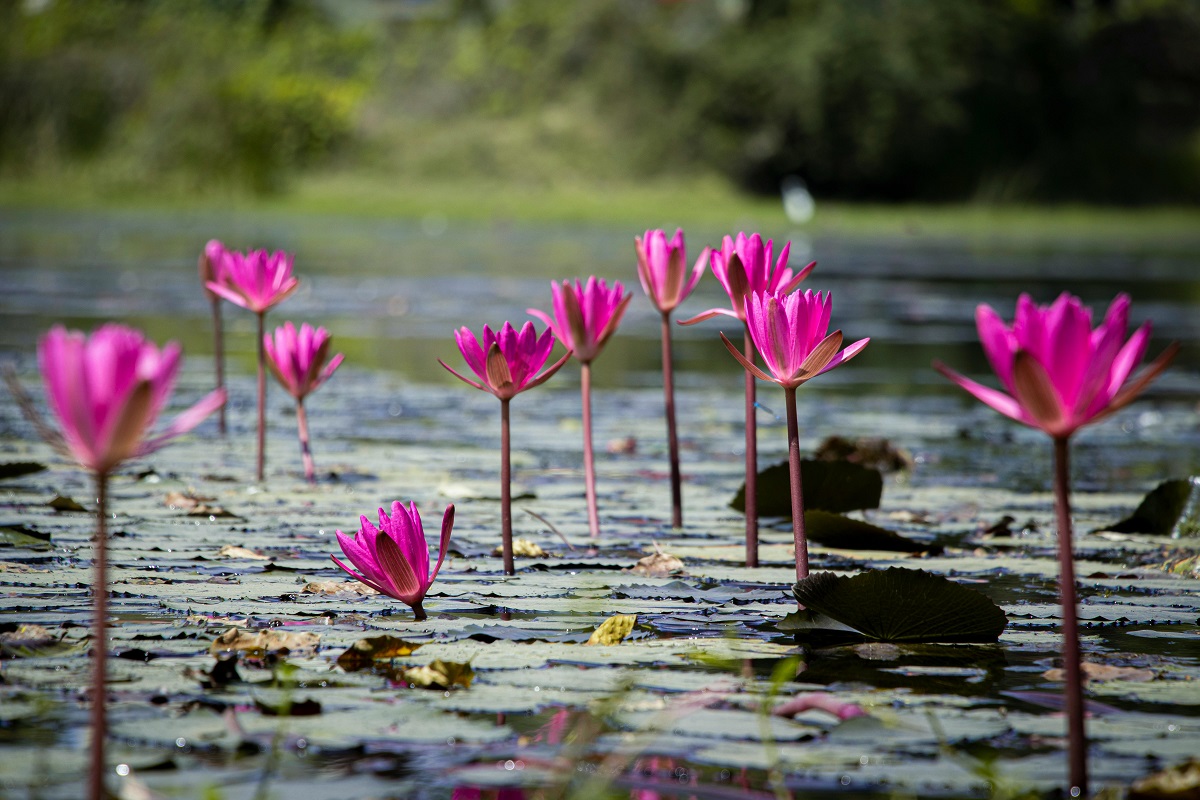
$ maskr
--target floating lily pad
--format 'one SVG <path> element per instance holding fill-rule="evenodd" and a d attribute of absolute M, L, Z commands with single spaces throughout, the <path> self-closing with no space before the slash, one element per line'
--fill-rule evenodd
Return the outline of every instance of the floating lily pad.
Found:
<path fill-rule="evenodd" d="M 895 532 L 869 523 L 826 511 L 809 509 L 804 514 L 806 532 L 809 540 L 822 546 L 832 548 L 859 550 L 889 551 L 911 553 L 926 552 L 936 548 L 909 539 Z"/>
<path fill-rule="evenodd" d="M 47 466 L 39 462 L 25 461 L 19 462 L 8 462 L 0 463 L 0 480 L 9 479 L 35 473 L 46 470 Z"/>
<path fill-rule="evenodd" d="M 1132 515 L 1100 530 L 1123 533 L 1139 533 L 1180 536 L 1200 536 L 1200 479 L 1194 478 L 1170 480 L 1161 483 L 1145 496 Z"/>
<path fill-rule="evenodd" d="M 591 635 L 587 641 L 586 645 L 613 645 L 620 642 L 630 635 L 637 620 L 637 615 L 617 614 L 605 620 Z"/>
<path fill-rule="evenodd" d="M 87 513 L 88 509 L 72 498 L 68 496 L 56 494 L 47 504 L 49 507 L 58 512 L 80 512 Z"/>
<path fill-rule="evenodd" d="M 980 643 L 997 641 L 1008 622 L 1002 609 L 979 592 L 925 571 L 893 567 L 884 570 L 873 570 L 851 577 L 842 577 L 829 572 L 815 573 L 793 586 L 793 591 L 804 609 L 788 616 L 779 625 L 780 629 L 806 635 L 845 637 L 887 642 L 959 642 Z"/>
<path fill-rule="evenodd" d="M 0 545 L 7 545 L 30 549 L 46 549 L 50 546 L 51 536 L 48 532 L 41 531 L 24 524 L 6 524 L 0 526 Z"/>
<path fill-rule="evenodd" d="M 835 513 L 879 507 L 882 491 L 882 476 L 879 470 L 844 461 L 825 461 L 803 460 L 801 466 L 805 510 L 822 510 Z M 763 469 L 758 475 L 758 512 L 760 517 L 791 517 L 791 504 L 789 467 L 787 461 Z M 744 482 L 730 504 L 736 510 L 745 512 L 745 485 Z"/>

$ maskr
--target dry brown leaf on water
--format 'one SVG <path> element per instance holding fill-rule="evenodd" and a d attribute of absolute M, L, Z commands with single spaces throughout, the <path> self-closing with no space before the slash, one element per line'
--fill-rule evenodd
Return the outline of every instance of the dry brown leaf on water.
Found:
<path fill-rule="evenodd" d="M 0 633 L 0 648 L 5 652 L 19 648 L 33 648 L 42 647 L 57 641 L 57 637 L 41 625 L 23 623 L 18 625 L 17 630 Z"/>
<path fill-rule="evenodd" d="M 418 688 L 449 690 L 457 685 L 469 689 L 475 673 L 469 663 L 447 662 L 438 659 L 425 666 L 413 667 L 404 669 L 401 679 Z"/>
<path fill-rule="evenodd" d="M 514 557 L 537 558 L 546 557 L 548 554 L 538 545 L 529 539 L 521 538 L 514 538 L 512 544 Z M 492 556 L 502 556 L 502 547 L 497 547 L 492 552 Z"/>
<path fill-rule="evenodd" d="M 350 672 L 372 667 L 375 663 L 409 655 L 422 646 L 421 643 L 411 643 L 397 637 L 386 635 L 359 639 L 337 658 L 337 663 L 343 670 Z"/>
<path fill-rule="evenodd" d="M 1156 674 L 1151 670 L 1146 668 L 1124 667 L 1107 665 L 1090 662 L 1083 662 L 1081 666 L 1083 674 L 1085 680 L 1099 681 L 1118 680 L 1134 682 L 1148 682 L 1154 680 Z M 1060 668 L 1054 668 L 1043 673 L 1043 678 L 1052 681 L 1060 682 L 1066 680 L 1066 671 Z"/>
<path fill-rule="evenodd" d="M 634 567 L 622 571 L 645 577 L 670 577 L 685 574 L 686 568 L 683 562 L 673 555 L 663 552 L 656 540 L 653 544 L 656 553 L 639 560 Z"/>
<path fill-rule="evenodd" d="M 585 644 L 590 645 L 614 645 L 619 643 L 630 634 L 637 620 L 637 615 L 629 615 L 617 614 L 607 619 L 595 629 Z"/>
<path fill-rule="evenodd" d="M 1197 800 L 1200 796 L 1200 760 L 1192 759 L 1187 762 L 1170 767 L 1162 771 L 1152 774 L 1133 783 L 1128 794 L 1129 800 Z"/>
<path fill-rule="evenodd" d="M 317 581 L 306 583 L 302 590 L 303 593 L 328 595 L 351 594 L 365 596 L 371 596 L 380 594 L 376 590 L 358 581 L 352 580 L 340 581 L 331 580 L 327 581 Z"/>
<path fill-rule="evenodd" d="M 223 545 L 217 553 L 217 558 L 242 558 L 260 560 L 268 560 L 268 557 L 256 551 L 239 546 L 231 545 Z"/>
<path fill-rule="evenodd" d="M 241 652 L 249 659 L 261 658 L 269 654 L 282 655 L 305 656 L 314 654 L 319 643 L 320 635 L 312 632 L 294 632 L 275 629 L 253 632 L 231 626 L 210 645 L 210 654 L 220 657 L 231 652 Z"/>
<path fill-rule="evenodd" d="M 636 438 L 632 436 L 615 439 L 609 441 L 606 446 L 606 450 L 609 454 L 620 455 L 632 455 L 636 453 L 637 449 L 637 442 Z"/>
<path fill-rule="evenodd" d="M 229 517 L 236 517 L 237 515 L 214 503 L 215 497 L 204 496 L 198 495 L 190 491 L 186 493 L 173 490 L 167 493 L 164 503 L 170 508 L 181 510 L 190 516 Z"/>

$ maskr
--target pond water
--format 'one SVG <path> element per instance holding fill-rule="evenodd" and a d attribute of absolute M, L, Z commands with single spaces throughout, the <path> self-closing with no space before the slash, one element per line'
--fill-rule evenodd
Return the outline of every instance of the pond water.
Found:
<path fill-rule="evenodd" d="M 435 358 L 459 364 L 451 330 L 525 319 L 525 307 L 549 307 L 549 280 L 591 274 L 623 280 L 638 295 L 630 230 L 614 227 L 123 213 L 89 215 L 6 212 L 0 219 L 0 360 L 13 359 L 32 388 L 36 337 L 56 321 L 87 329 L 113 318 L 183 342 L 188 359 L 173 405 L 183 408 L 208 387 L 211 345 L 207 300 L 198 289 L 194 259 L 207 239 L 294 251 L 303 289 L 268 317 L 326 325 L 348 361 L 309 402 L 320 484 L 302 482 L 292 413 L 281 391 L 271 393 L 267 483 L 253 486 L 253 318 L 226 305 L 231 381 L 230 438 L 219 440 L 212 424 L 113 479 L 113 760 L 164 797 L 447 798 L 455 786 L 526 786 L 533 796 L 622 797 L 649 781 L 666 797 L 773 796 L 771 786 L 817 794 L 982 796 L 1054 789 L 1064 781 L 1063 720 L 1052 707 L 1061 687 L 1042 675 L 1055 664 L 1057 617 L 1049 442 L 968 399 L 929 368 L 934 357 L 989 381 L 972 323 L 975 304 L 988 301 L 1007 318 L 1021 290 L 1044 302 L 1066 289 L 1103 308 L 1119 290 L 1132 293 L 1134 320 L 1154 319 L 1153 355 L 1172 339 L 1185 343 L 1177 363 L 1136 404 L 1078 437 L 1072 458 L 1087 660 L 1151 670 L 1152 680 L 1094 682 L 1088 696 L 1103 705 L 1089 722 L 1097 784 L 1124 785 L 1200 751 L 1200 579 L 1169 574 L 1160 565 L 1196 549 L 1195 539 L 1088 533 L 1125 516 L 1156 483 L 1200 470 L 1200 245 L 1099 251 L 1079 241 L 1034 245 L 1009 237 L 989 242 L 912 237 L 863 241 L 794 238 L 793 261 L 819 260 L 808 286 L 834 291 L 834 319 L 850 338 L 873 337 L 863 356 L 800 391 L 802 445 L 809 451 L 828 435 L 885 437 L 911 456 L 911 468 L 887 476 L 881 507 L 859 516 L 945 551 L 925 556 L 814 547 L 814 568 L 846 572 L 891 566 L 926 568 L 984 592 L 1009 614 L 999 645 L 802 648 L 776 625 L 794 607 L 789 525 L 768 521 L 759 569 L 740 565 L 741 516 L 727 506 L 742 479 L 741 371 L 719 344 L 716 321 L 677 331 L 686 526 L 670 530 L 658 355 L 658 319 L 640 295 L 596 367 L 596 436 L 603 539 L 588 550 L 579 438 L 578 368 L 572 366 L 512 405 L 517 535 L 535 541 L 548 555 L 520 560 L 516 577 L 505 578 L 491 550 L 498 542 L 498 404 L 443 373 Z M 60 641 L 0 663 L 0 794 L 7 797 L 76 798 L 83 761 L 91 517 L 46 506 L 56 492 L 91 506 L 88 477 L 41 446 L 5 392 L 0 400 L 0 462 L 42 460 L 51 469 L 0 482 L 0 633 L 38 624 Z M 433 531 L 446 502 L 458 505 L 451 553 L 427 602 L 428 622 L 379 597 L 305 592 L 309 583 L 341 580 L 333 534 L 394 499 L 416 500 Z M 475 682 L 449 691 L 402 688 L 386 674 L 343 671 L 335 661 L 355 640 L 388 633 L 422 646 L 396 663 L 471 662 Z M 213 639 L 230 627 L 317 634 L 319 645 L 286 658 L 294 673 L 242 662 L 238 681 L 207 688 Z M 863 705 L 869 716 L 844 722 L 815 711 L 773 720 L 759 709 L 817 689 Z M 786 457 L 781 393 L 760 386 L 759 447 L 763 466 Z M 685 561 L 686 575 L 652 579 L 624 572 L 655 543 Z M 580 642 L 613 613 L 637 613 L 635 633 L 619 645 L 586 648 Z M 165 501 L 169 491 L 197 493 L 236 516 L 190 516 Z M 708 277 L 682 313 L 723 305 L 721 288 Z M 311 716 L 271 716 L 272 708 L 311 700 L 320 706 Z M 688 231 L 693 250 L 724 231 Z M 1006 514 L 1014 518 L 1010 534 L 983 532 Z"/>

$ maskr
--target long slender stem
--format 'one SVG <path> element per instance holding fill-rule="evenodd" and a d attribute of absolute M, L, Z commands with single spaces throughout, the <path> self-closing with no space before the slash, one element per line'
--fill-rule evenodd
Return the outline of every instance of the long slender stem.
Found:
<path fill-rule="evenodd" d="M 584 448 L 585 489 L 586 495 L 590 535 L 594 540 L 600 536 L 595 481 L 591 404 L 591 376 L 590 363 L 582 363 L 581 368 L 581 384 Z"/>
<path fill-rule="evenodd" d="M 669 454 L 672 503 L 672 526 L 677 529 L 682 528 L 682 501 L 679 450 L 676 422 L 670 318 L 669 312 L 662 312 L 662 352 L 665 410 L 667 426 Z"/>
<path fill-rule="evenodd" d="M 797 581 L 802 580 L 808 576 L 809 568 L 808 550 L 804 519 L 804 508 L 796 397 L 796 388 L 785 388 L 785 399 L 789 449 L 789 466 L 794 543 L 795 547 Z"/>
<path fill-rule="evenodd" d="M 1082 686 L 1081 651 L 1078 628 L 1076 584 L 1073 557 L 1071 516 L 1069 498 L 1069 439 L 1065 437 L 1054 437 L 1055 470 L 1054 477 L 1056 501 L 1059 563 L 1060 572 L 1059 583 L 1062 612 L 1063 659 L 1066 676 L 1065 692 L 1068 732 L 1070 797 L 1086 797 L 1088 793 L 1087 753 Z"/>
<path fill-rule="evenodd" d="M 264 479 L 265 457 L 265 430 L 266 384 L 264 335 L 265 312 L 257 313 L 258 321 L 257 349 L 258 359 L 257 383 L 258 397 L 258 417 L 256 479 L 261 483 Z"/>
<path fill-rule="evenodd" d="M 503 566 L 505 574 L 514 576 L 515 572 L 512 537 L 511 482 L 510 441 L 510 427 L 509 398 L 501 398 L 501 501 L 502 547 Z"/>
<path fill-rule="evenodd" d="M 107 796 L 104 787 L 106 771 L 105 759 L 107 730 L 106 704 L 107 700 L 106 677 L 108 595 L 107 580 L 107 473 L 97 473 L 95 477 L 97 496 L 97 524 L 94 563 L 93 594 L 94 602 L 92 641 L 92 660 L 91 719 L 92 735 L 89 776 L 89 799 L 94 800 L 104 800 Z"/>
<path fill-rule="evenodd" d="M 306 412 L 301 399 L 297 399 L 296 412 L 298 427 L 298 433 L 306 480 L 311 484 L 316 484 L 315 468 L 310 446 L 310 438 Z"/>
<path fill-rule="evenodd" d="M 745 529 L 746 567 L 755 567 L 759 566 L 758 551 L 757 473 L 756 394 L 755 376 L 746 370 L 745 377 L 745 504 L 746 525 Z M 747 327 L 744 333 L 744 355 L 753 364 L 755 357 L 754 346 Z"/>
<path fill-rule="evenodd" d="M 214 357 L 216 389 L 224 388 L 224 362 L 223 329 L 221 310 L 221 299 L 214 297 L 211 302 L 214 334 Z M 221 404 L 218 413 L 218 426 L 219 434 L 224 437 L 227 433 L 226 412 L 226 404 Z"/>

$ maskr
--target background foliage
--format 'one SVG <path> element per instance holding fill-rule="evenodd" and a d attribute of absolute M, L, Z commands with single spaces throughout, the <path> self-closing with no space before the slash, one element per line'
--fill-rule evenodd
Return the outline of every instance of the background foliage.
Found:
<path fill-rule="evenodd" d="M 639 181 L 670 175 L 719 175 L 753 192 L 775 193 L 786 175 L 801 176 L 819 197 L 880 200 L 1074 200 L 1123 203 L 1194 202 L 1200 197 L 1200 5 L 1192 0 L 852 0 L 575 0 L 0 0 L 0 173 L 25 176 L 85 170 L 117 186 L 173 185 L 187 191 L 231 186 L 261 192 L 281 191 L 298 171 L 325 170 L 422 179 L 478 177 L 524 185 Z"/>

